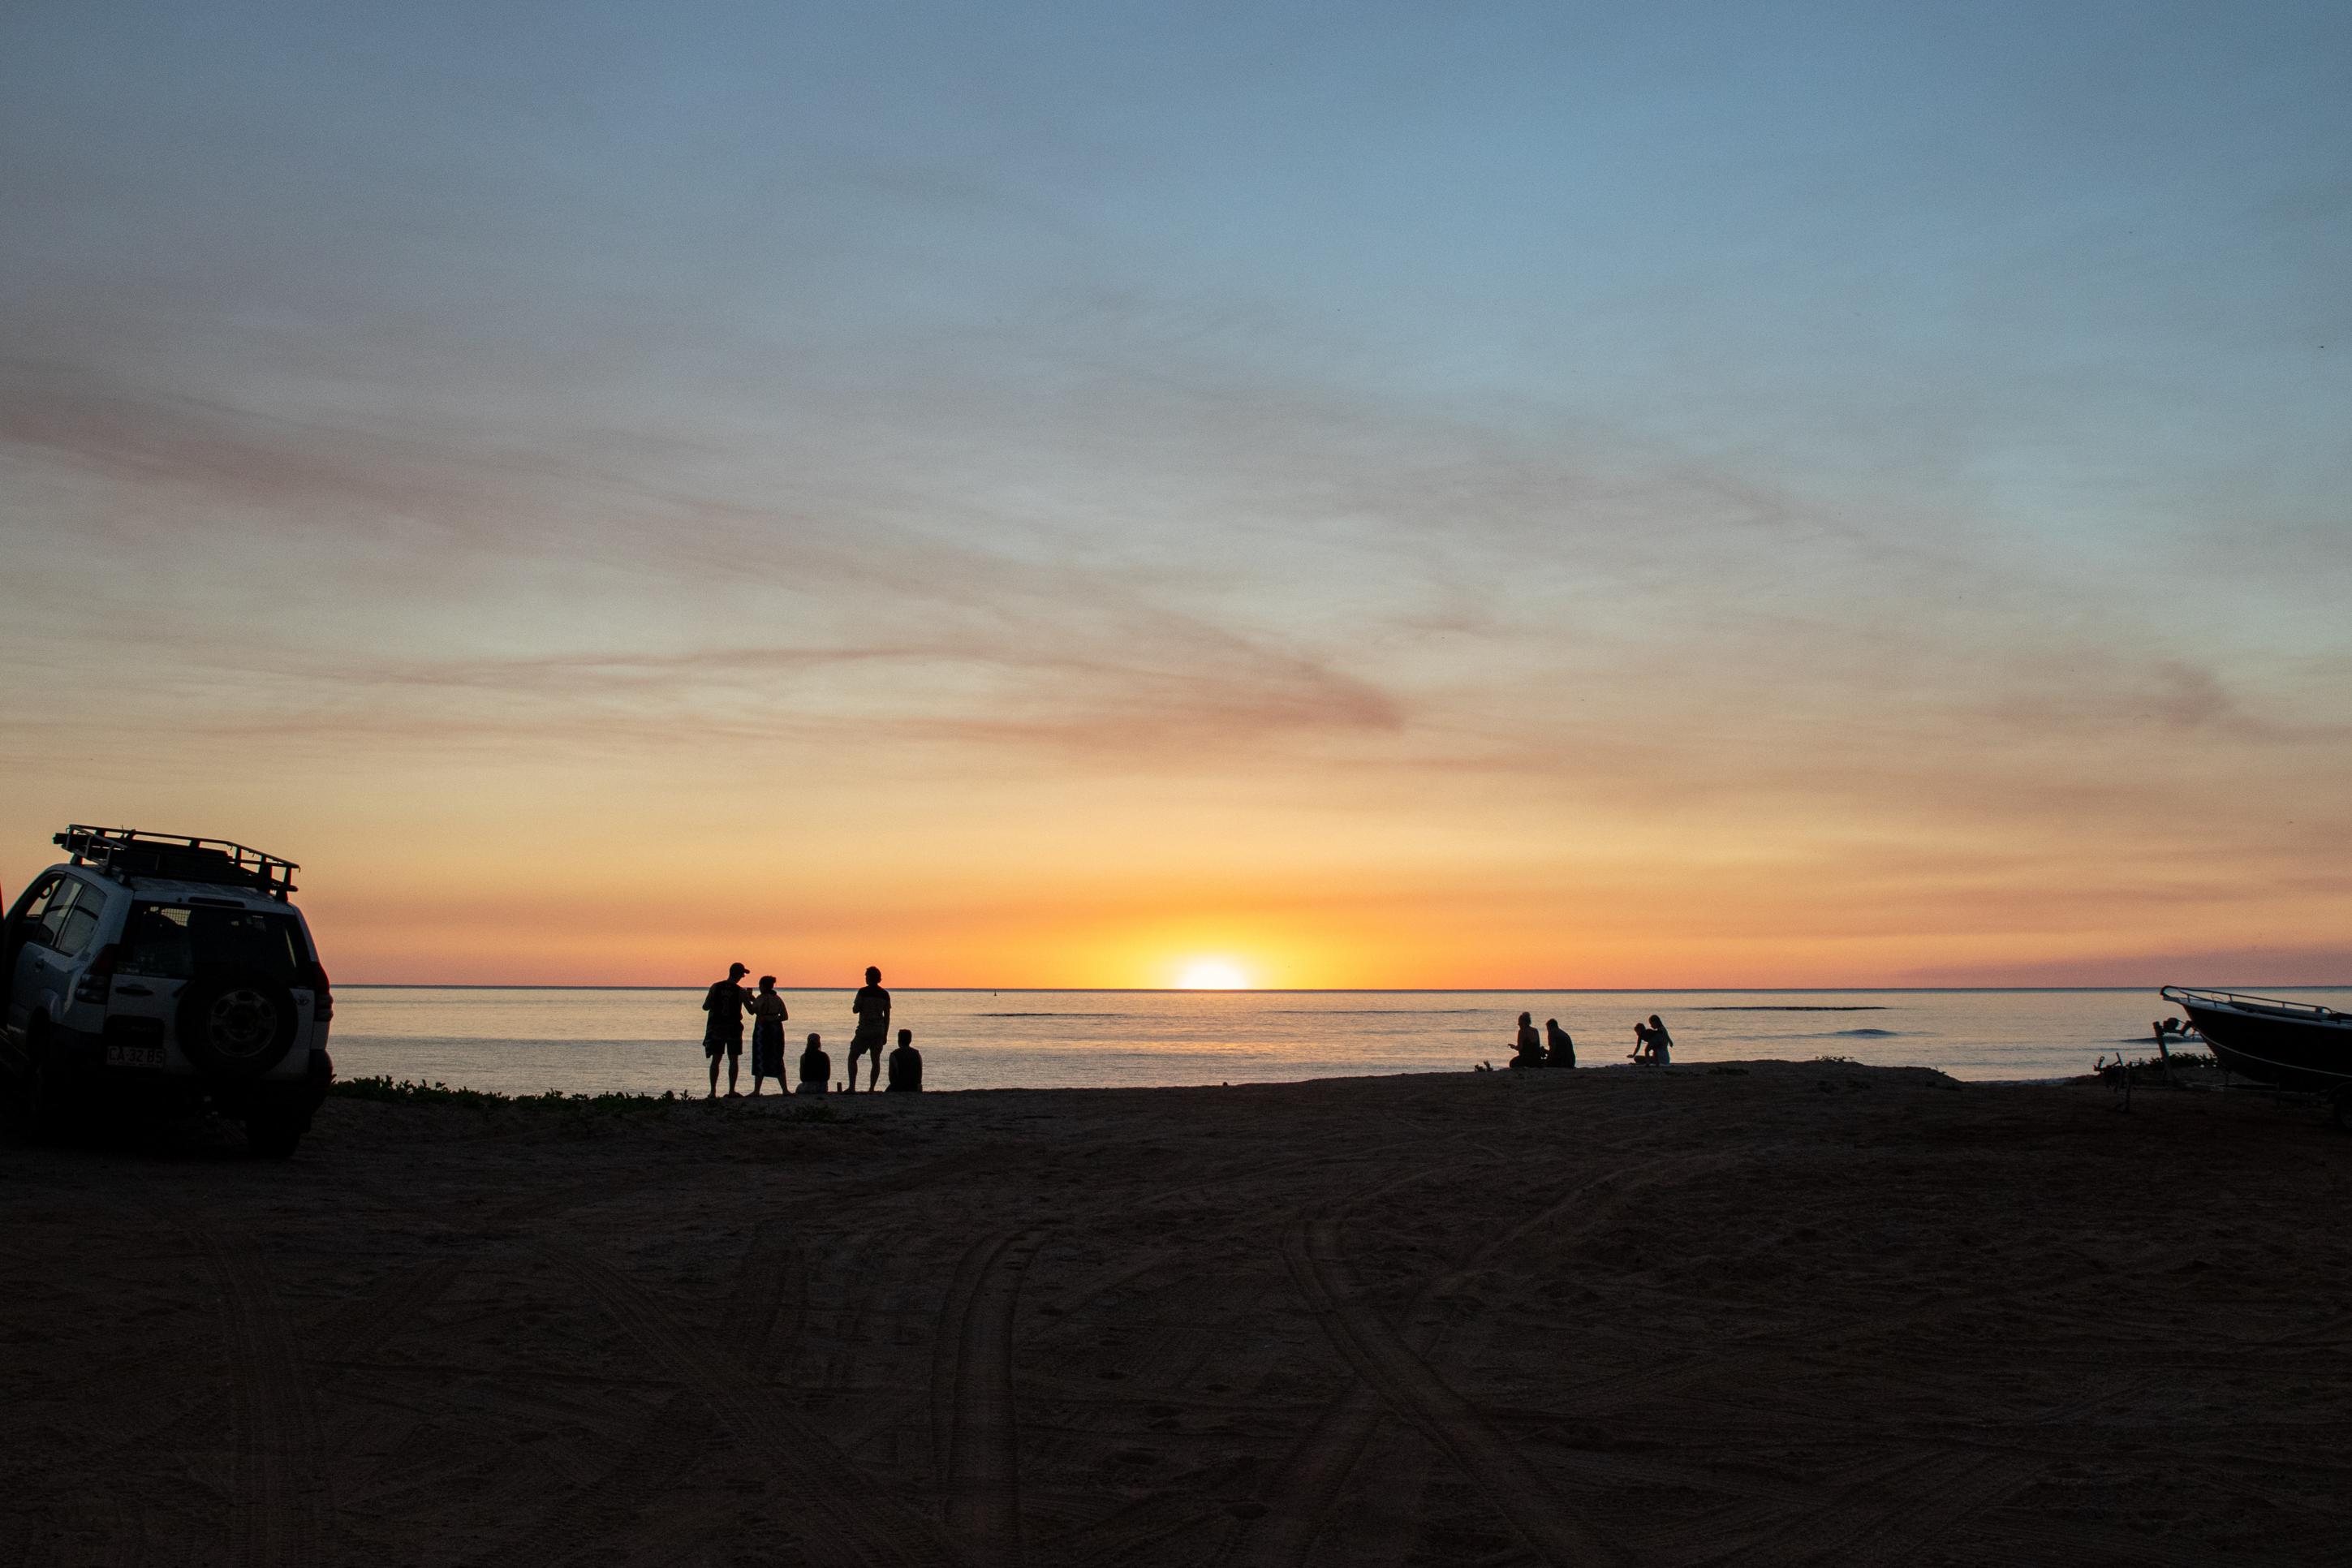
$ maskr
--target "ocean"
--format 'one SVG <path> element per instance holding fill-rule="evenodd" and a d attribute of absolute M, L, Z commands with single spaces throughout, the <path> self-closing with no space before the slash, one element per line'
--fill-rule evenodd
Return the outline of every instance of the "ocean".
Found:
<path fill-rule="evenodd" d="M 911 1027 L 924 1055 L 927 1089 L 1180 1086 L 1468 1069 L 1482 1060 L 1506 1064 L 1518 1012 L 1556 1018 L 1575 1037 L 1580 1067 L 1622 1065 L 1633 1047 L 1633 1023 L 1656 1012 L 1671 1028 L 1676 1064 L 1744 1058 L 1845 1058 L 1863 1064 L 1926 1066 L 1972 1080 L 2045 1080 L 2086 1072 L 2100 1053 L 2153 1054 L 2149 1021 L 2176 1013 L 2150 989 L 1685 992 L 1282 992 L 896 990 L 894 1025 Z M 338 986 L 331 1045 L 339 1077 L 377 1075 L 509 1093 L 704 1091 L 699 989 Z M 845 1068 L 852 990 L 789 991 L 788 1066 L 809 1030 L 824 1035 L 837 1080 Z M 2352 1009 L 2352 989 L 2278 991 Z"/>

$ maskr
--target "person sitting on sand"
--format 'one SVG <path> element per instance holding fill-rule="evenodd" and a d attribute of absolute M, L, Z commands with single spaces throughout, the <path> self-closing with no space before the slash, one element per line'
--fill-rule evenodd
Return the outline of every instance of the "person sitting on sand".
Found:
<path fill-rule="evenodd" d="M 1559 1025 L 1556 1017 L 1546 1021 L 1547 1046 L 1545 1065 L 1551 1068 L 1572 1068 L 1576 1066 L 1572 1037 Z"/>
<path fill-rule="evenodd" d="M 888 1075 L 887 1090 L 895 1092 L 919 1092 L 922 1088 L 922 1060 L 920 1053 L 912 1046 L 912 1029 L 902 1028 L 898 1031 L 898 1044 L 887 1058 Z"/>
<path fill-rule="evenodd" d="M 798 1063 L 799 1083 L 795 1092 L 800 1095 L 824 1095 L 830 1091 L 830 1057 L 822 1047 L 821 1037 L 814 1032 L 806 1036 L 806 1043 Z"/>
<path fill-rule="evenodd" d="M 709 1062 L 709 1097 L 716 1098 L 720 1053 L 726 1054 L 730 1097 L 737 1095 L 736 1084 L 742 1045 L 744 1011 L 752 998 L 740 983 L 749 971 L 747 966 L 740 963 L 731 964 L 727 978 L 709 986 L 701 1007 L 709 1014 L 703 1044 Z"/>
<path fill-rule="evenodd" d="M 883 1048 L 889 1033 L 891 1001 L 889 993 L 880 985 L 881 973 L 877 967 L 868 966 L 865 973 L 866 984 L 855 994 L 852 1006 L 857 1020 L 849 1049 L 847 1088 L 853 1093 L 856 1089 L 858 1061 L 861 1055 L 870 1056 L 869 1089 L 880 1087 Z"/>
<path fill-rule="evenodd" d="M 1515 1042 L 1515 1054 L 1509 1065 L 1515 1070 L 1539 1068 L 1544 1065 L 1544 1054 L 1541 1037 L 1533 1026 L 1530 1013 L 1522 1012 L 1519 1016 Z"/>
<path fill-rule="evenodd" d="M 759 990 L 751 1004 L 753 1021 L 751 1049 L 751 1069 L 753 1083 L 751 1097 L 760 1096 L 763 1079 L 772 1077 L 778 1082 L 780 1093 L 787 1092 L 783 1056 L 783 1024 L 790 1016 L 784 1001 L 775 990 L 775 976 L 763 974 L 759 981 Z"/>
<path fill-rule="evenodd" d="M 1651 1015 L 1645 1025 L 1638 1021 L 1634 1028 L 1638 1044 L 1632 1058 L 1638 1063 L 1661 1066 L 1670 1065 L 1672 1042 L 1670 1036 L 1658 1015 Z"/>

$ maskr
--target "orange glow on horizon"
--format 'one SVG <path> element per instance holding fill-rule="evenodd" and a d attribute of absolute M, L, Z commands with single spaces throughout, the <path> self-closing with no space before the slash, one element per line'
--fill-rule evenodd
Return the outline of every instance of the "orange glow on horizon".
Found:
<path fill-rule="evenodd" d="M 1240 991 L 1253 988 L 1247 973 L 1238 964 L 1229 960 L 1218 958 L 1199 958 L 1188 962 L 1181 968 L 1176 983 L 1176 988 L 1192 990 Z"/>

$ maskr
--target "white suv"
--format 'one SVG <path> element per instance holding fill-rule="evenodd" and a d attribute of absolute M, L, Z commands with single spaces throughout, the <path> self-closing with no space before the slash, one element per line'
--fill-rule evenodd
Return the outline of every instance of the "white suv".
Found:
<path fill-rule="evenodd" d="M 75 826 L 54 838 L 72 858 L 36 878 L 0 924 L 0 1061 L 37 1124 L 142 1105 L 185 1108 L 206 1102 L 243 1122 L 255 1152 L 280 1158 L 293 1153 L 332 1077 L 325 1047 L 332 1005 L 329 982 L 300 912 L 290 904 L 295 864 L 226 841 Z"/>

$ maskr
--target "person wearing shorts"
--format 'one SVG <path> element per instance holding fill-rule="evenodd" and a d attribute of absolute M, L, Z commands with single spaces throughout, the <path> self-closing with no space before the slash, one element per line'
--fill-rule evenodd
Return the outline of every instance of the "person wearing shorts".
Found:
<path fill-rule="evenodd" d="M 880 985 L 880 970 L 870 965 L 865 972 L 866 984 L 856 993 L 851 1007 L 857 1019 L 848 1052 L 847 1069 L 847 1091 L 856 1092 L 857 1086 L 857 1066 L 861 1054 L 870 1058 L 869 1090 L 881 1088 L 883 1049 L 889 1037 L 891 1001 L 889 993 Z"/>
<path fill-rule="evenodd" d="M 743 1037 L 744 1012 L 753 1000 L 740 983 L 749 971 L 747 966 L 740 963 L 731 964 L 727 979 L 711 984 L 702 1005 L 708 1016 L 703 1045 L 709 1063 L 709 1097 L 716 1098 L 719 1059 L 723 1052 L 726 1058 L 730 1097 L 735 1096 Z"/>

